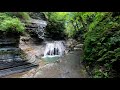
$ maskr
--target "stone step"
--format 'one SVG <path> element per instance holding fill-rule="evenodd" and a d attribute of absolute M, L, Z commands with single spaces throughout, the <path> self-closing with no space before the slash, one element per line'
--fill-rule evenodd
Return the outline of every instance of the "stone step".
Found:
<path fill-rule="evenodd" d="M 18 73 L 20 73 L 31 70 L 33 68 L 37 67 L 38 65 L 31 64 L 28 64 L 24 65 L 15 67 L 2 70 L 0 70 L 0 78 L 4 77 L 3 78 L 6 76 Z"/>
<path fill-rule="evenodd" d="M 74 50 L 82 50 L 82 48 L 76 48 L 75 46 Z"/>
<path fill-rule="evenodd" d="M 83 46 L 83 44 L 78 44 L 74 47 L 78 48 L 82 48 Z"/>

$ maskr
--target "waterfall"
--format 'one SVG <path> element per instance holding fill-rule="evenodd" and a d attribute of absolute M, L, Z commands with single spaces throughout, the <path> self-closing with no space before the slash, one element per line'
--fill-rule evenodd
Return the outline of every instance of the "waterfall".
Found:
<path fill-rule="evenodd" d="M 37 23 L 38 27 L 38 29 L 36 29 L 36 32 L 39 38 L 44 39 L 44 30 L 47 25 L 46 21 L 39 20 L 39 23 Z"/>
<path fill-rule="evenodd" d="M 64 55 L 65 49 L 65 47 L 62 41 L 53 41 L 55 42 L 47 43 L 44 54 L 44 57 L 53 57 L 51 56 L 55 57 L 53 56 L 59 56 L 59 57 L 63 55 Z"/>
<path fill-rule="evenodd" d="M 47 21 L 34 19 L 30 19 L 28 22 L 31 24 L 25 26 L 28 28 L 26 29 L 33 33 L 35 33 L 38 37 L 40 39 L 44 39 L 44 37 L 45 29 L 47 25 Z"/>

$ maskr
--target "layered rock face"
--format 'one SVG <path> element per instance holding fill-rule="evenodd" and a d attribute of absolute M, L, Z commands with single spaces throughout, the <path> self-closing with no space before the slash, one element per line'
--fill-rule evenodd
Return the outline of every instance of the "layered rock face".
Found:
<path fill-rule="evenodd" d="M 0 77 L 3 77 L 7 75 L 18 73 L 23 72 L 29 70 L 35 66 L 38 66 L 36 65 L 35 65 L 31 63 L 22 56 L 24 56 L 22 51 L 19 47 L 20 34 L 18 33 L 10 32 L 6 32 L 0 31 Z"/>
<path fill-rule="evenodd" d="M 44 39 L 44 35 L 45 31 L 44 31 L 47 25 L 47 22 L 43 20 L 34 19 L 30 19 L 32 20 L 29 20 L 29 24 L 26 25 L 26 29 L 30 34 L 32 36 L 36 36 L 40 39 Z"/>
<path fill-rule="evenodd" d="M 10 32 L 11 33 L 7 32 L 9 33 L 4 32 L 0 32 L 0 61 L 13 61 L 13 60 L 17 61 L 22 60 L 18 54 L 20 53 L 19 45 L 19 41 L 20 35 L 18 33 L 14 33 Z"/>
<path fill-rule="evenodd" d="M 29 14 L 31 18 L 36 19 L 42 20 L 46 20 L 46 18 L 43 12 L 30 12 Z"/>
<path fill-rule="evenodd" d="M 47 22 L 45 16 L 42 12 L 29 12 L 29 16 L 30 14 L 31 19 L 27 21 L 26 26 L 26 31 L 30 33 L 29 34 L 33 37 L 37 37 L 38 39 L 42 39 L 43 41 L 44 37 L 45 29 L 47 25 Z"/>

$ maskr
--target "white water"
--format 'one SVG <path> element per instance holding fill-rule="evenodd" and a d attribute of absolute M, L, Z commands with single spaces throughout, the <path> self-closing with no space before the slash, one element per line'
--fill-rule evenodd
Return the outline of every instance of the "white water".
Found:
<path fill-rule="evenodd" d="M 47 24 L 47 23 L 48 22 L 44 21 L 41 20 L 38 24 L 38 30 L 37 28 L 36 32 L 38 35 L 38 37 L 44 39 L 44 31 L 45 33 L 44 29 L 46 28 Z"/>
<path fill-rule="evenodd" d="M 44 57 L 49 57 L 60 56 L 64 55 L 65 49 L 65 47 L 62 41 L 53 41 L 55 42 L 47 43 L 44 54 Z"/>
<path fill-rule="evenodd" d="M 36 35 L 37 34 L 40 39 L 44 39 L 44 35 L 45 31 L 44 31 L 47 25 L 47 22 L 43 20 L 41 20 L 31 19 L 30 22 L 37 24 L 38 28 L 36 29 L 35 30 Z"/>

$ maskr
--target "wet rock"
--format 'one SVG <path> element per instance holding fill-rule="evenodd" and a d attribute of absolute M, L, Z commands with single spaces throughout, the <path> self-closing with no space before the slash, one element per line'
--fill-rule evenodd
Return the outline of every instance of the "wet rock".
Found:
<path fill-rule="evenodd" d="M 37 38 L 42 39 L 44 39 L 44 35 L 45 31 L 44 31 L 47 25 L 47 22 L 43 20 L 35 19 L 31 19 L 28 21 L 26 21 L 30 23 L 28 24 L 26 24 L 26 29 L 30 34 L 32 37 L 35 36 L 33 37 L 37 36 Z"/>
<path fill-rule="evenodd" d="M 78 48 L 82 48 L 83 46 L 83 44 L 78 44 L 74 47 Z"/>
<path fill-rule="evenodd" d="M 82 50 L 82 48 L 76 48 L 75 46 L 74 50 Z"/>
<path fill-rule="evenodd" d="M 31 18 L 37 19 L 41 19 L 46 20 L 47 19 L 44 13 L 42 12 L 30 12 L 29 14 Z"/>

